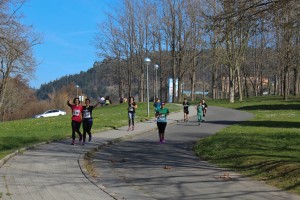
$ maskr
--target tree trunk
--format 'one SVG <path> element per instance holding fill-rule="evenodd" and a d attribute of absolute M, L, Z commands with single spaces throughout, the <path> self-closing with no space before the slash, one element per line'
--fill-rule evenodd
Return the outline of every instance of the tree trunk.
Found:
<path fill-rule="evenodd" d="M 293 72 L 294 70 L 294 75 L 293 90 L 293 94 L 294 96 L 298 95 L 299 89 L 299 72 L 297 68 L 294 68 Z"/>
<path fill-rule="evenodd" d="M 239 94 L 239 101 L 242 102 L 243 100 L 243 92 L 242 87 L 240 74 L 240 70 L 238 69 L 240 69 L 239 67 L 236 71 L 237 77 L 238 90 Z"/>
<path fill-rule="evenodd" d="M 283 76 L 284 76 L 283 85 L 283 92 L 284 100 L 288 100 L 288 74 L 285 69 Z"/>
<path fill-rule="evenodd" d="M 232 67 L 229 66 L 229 103 L 234 103 L 235 101 L 234 96 L 235 98 L 235 85 L 234 70 L 233 71 Z"/>

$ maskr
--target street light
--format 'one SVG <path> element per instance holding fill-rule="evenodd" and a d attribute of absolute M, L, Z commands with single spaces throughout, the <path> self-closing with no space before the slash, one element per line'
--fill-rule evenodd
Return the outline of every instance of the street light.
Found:
<path fill-rule="evenodd" d="M 76 97 L 78 97 L 78 91 L 79 85 L 76 85 Z"/>
<path fill-rule="evenodd" d="M 147 116 L 149 119 L 149 87 L 148 72 L 148 67 L 151 62 L 151 59 L 147 57 L 144 59 L 144 63 L 145 63 L 147 67 L 146 72 L 147 86 L 146 84 L 147 94 Z"/>
<path fill-rule="evenodd" d="M 157 71 L 159 67 L 159 65 L 157 64 L 154 65 L 155 69 L 155 98 L 158 97 L 158 93 L 157 80 Z"/>

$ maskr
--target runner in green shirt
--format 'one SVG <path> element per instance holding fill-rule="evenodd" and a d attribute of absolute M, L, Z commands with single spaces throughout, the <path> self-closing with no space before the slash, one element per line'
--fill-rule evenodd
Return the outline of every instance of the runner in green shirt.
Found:
<path fill-rule="evenodd" d="M 167 116 L 169 113 L 169 112 L 168 108 L 165 108 L 165 104 L 163 101 L 161 104 L 161 108 L 157 110 L 155 115 L 157 119 L 157 124 L 159 135 L 159 143 L 161 144 L 165 143 L 165 129 L 167 125 Z"/>

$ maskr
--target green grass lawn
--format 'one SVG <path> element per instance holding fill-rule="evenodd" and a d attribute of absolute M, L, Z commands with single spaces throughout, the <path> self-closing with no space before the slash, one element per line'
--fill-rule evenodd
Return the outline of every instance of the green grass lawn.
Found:
<path fill-rule="evenodd" d="M 250 121 L 228 127 L 224 129 L 215 135 L 199 140 L 195 147 L 196 154 L 201 158 L 217 165 L 237 171 L 243 174 L 265 182 L 269 184 L 285 190 L 291 191 L 300 194 L 300 116 L 300 100 L 294 99 L 287 101 L 282 101 L 280 97 L 260 97 L 262 98 L 249 99 L 241 103 L 229 104 L 223 101 L 208 101 L 209 105 L 213 105 L 229 107 L 250 112 L 256 116 Z"/>
<path fill-rule="evenodd" d="M 52 117 L 46 118 L 18 120 L 0 123 L 0 159 L 18 149 L 42 142 L 49 142 L 64 139 L 71 136 L 71 115 L 64 116 Z M 94 120 L 92 132 L 97 132 L 109 129 L 117 128 L 128 124 L 127 111 L 127 103 L 119 104 L 101 107 L 97 107 L 93 112 L 93 116 Z M 138 107 L 135 122 L 147 120 L 147 103 L 138 103 Z M 168 104 L 165 106 L 169 108 L 170 112 L 177 112 L 182 108 L 177 104 Z M 149 108 L 150 112 L 150 117 L 154 117 L 153 102 L 150 102 Z"/>

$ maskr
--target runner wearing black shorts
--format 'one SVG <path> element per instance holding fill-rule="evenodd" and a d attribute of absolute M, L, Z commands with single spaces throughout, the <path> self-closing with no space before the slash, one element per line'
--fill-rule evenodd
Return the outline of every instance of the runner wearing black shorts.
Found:
<path fill-rule="evenodd" d="M 186 98 L 184 98 L 183 106 L 184 118 L 184 122 L 188 122 L 189 118 L 189 107 L 190 105 Z"/>

